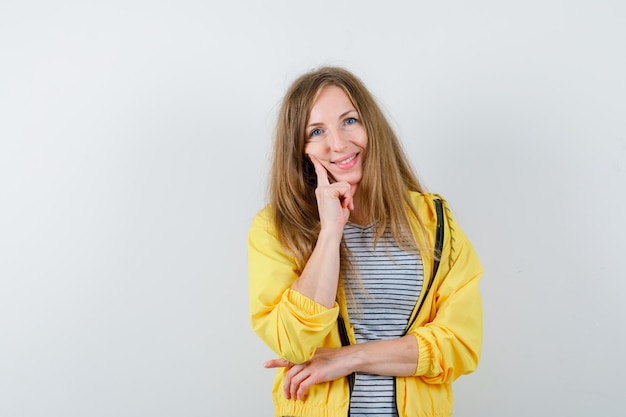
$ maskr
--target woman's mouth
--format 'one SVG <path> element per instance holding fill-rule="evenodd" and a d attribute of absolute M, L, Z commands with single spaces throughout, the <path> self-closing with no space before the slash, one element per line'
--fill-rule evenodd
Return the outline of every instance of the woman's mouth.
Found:
<path fill-rule="evenodd" d="M 351 168 L 356 162 L 356 159 L 359 155 L 359 153 L 357 152 L 343 159 L 339 160 L 331 161 L 331 163 L 343 169 Z"/>

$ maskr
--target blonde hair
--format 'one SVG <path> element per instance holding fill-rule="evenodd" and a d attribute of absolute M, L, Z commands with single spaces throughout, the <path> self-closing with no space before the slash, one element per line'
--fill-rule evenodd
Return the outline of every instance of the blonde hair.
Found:
<path fill-rule="evenodd" d="M 278 239 L 293 255 L 301 270 L 310 257 L 320 231 L 319 213 L 315 193 L 317 178 L 312 163 L 305 157 L 306 127 L 314 102 L 323 88 L 330 85 L 340 87 L 348 96 L 358 113 L 367 133 L 368 140 L 366 157 L 363 163 L 363 175 L 359 185 L 364 212 L 368 214 L 370 222 L 376 225 L 375 244 L 388 228 L 395 242 L 405 250 L 417 251 L 417 244 L 411 229 L 407 206 L 424 230 L 422 223 L 409 197 L 409 191 L 422 192 L 422 188 L 395 133 L 372 95 L 359 78 L 345 69 L 336 67 L 322 67 L 302 75 L 294 81 L 286 93 L 280 108 L 275 134 L 269 189 L 269 195 Z M 350 268 L 349 256 L 342 244 L 342 271 Z"/>

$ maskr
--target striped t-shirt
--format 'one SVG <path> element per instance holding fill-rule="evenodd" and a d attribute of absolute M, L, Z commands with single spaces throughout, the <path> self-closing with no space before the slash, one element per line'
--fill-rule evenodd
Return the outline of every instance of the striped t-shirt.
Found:
<path fill-rule="evenodd" d="M 344 227 L 344 240 L 350 252 L 355 272 L 346 274 L 345 283 L 352 293 L 348 298 L 348 313 L 354 329 L 357 343 L 398 338 L 403 335 L 411 313 L 417 301 L 422 287 L 423 277 L 422 261 L 418 254 L 407 252 L 398 247 L 387 231 L 373 249 L 373 240 L 376 229 L 372 226 L 360 226 L 349 223 Z M 394 378 L 365 373 L 358 373 L 351 399 L 350 417 L 383 417 L 397 416 L 394 382 Z"/>

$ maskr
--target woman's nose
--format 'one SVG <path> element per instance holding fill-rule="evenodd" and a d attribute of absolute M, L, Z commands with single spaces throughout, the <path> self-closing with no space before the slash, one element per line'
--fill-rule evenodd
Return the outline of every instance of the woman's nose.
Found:
<path fill-rule="evenodd" d="M 328 139 L 329 147 L 334 151 L 340 151 L 346 148 L 348 144 L 348 141 L 343 132 L 338 129 L 331 129 L 328 133 Z"/>

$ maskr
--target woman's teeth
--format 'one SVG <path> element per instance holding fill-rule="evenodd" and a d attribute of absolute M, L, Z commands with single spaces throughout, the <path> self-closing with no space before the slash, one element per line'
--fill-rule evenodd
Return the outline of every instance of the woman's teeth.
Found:
<path fill-rule="evenodd" d="M 333 162 L 336 164 L 340 165 L 344 165 L 350 162 L 355 159 L 358 155 L 359 154 L 355 154 L 350 157 L 344 160 L 340 161 Z"/>

